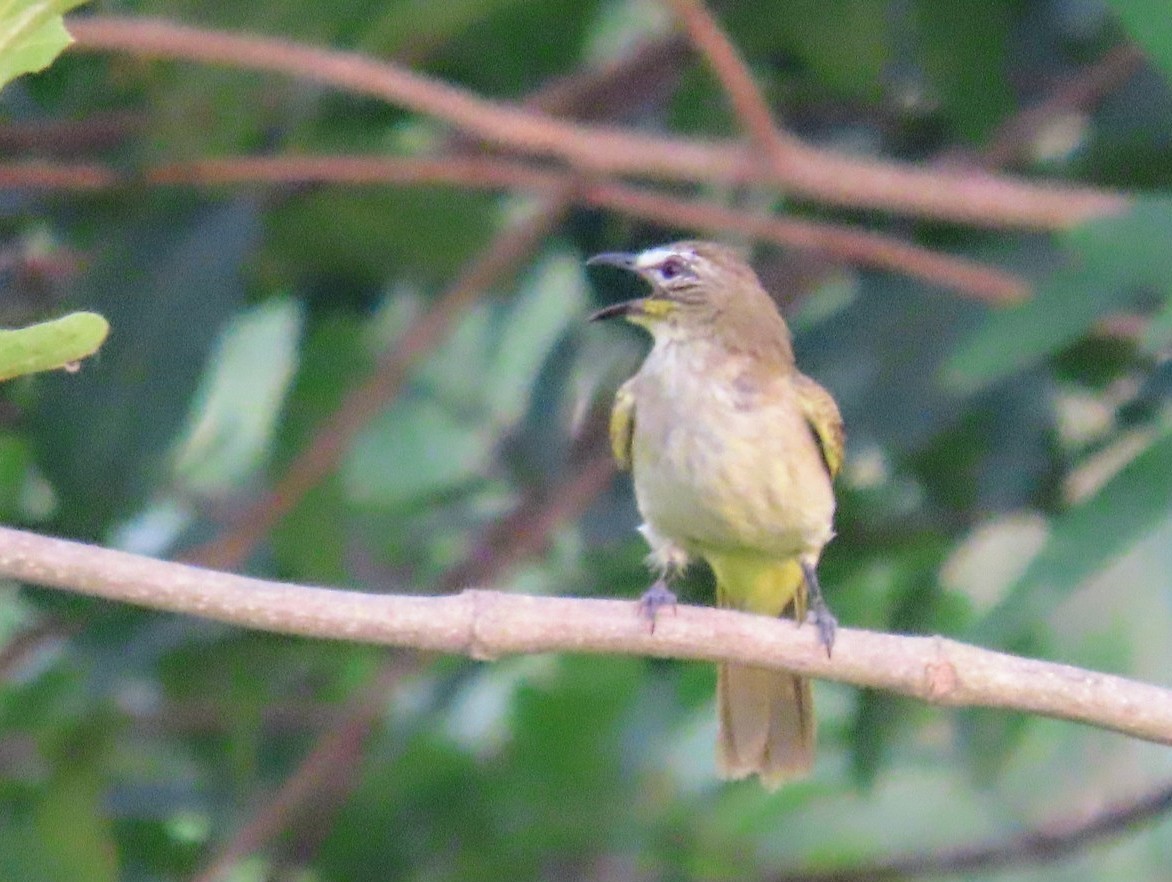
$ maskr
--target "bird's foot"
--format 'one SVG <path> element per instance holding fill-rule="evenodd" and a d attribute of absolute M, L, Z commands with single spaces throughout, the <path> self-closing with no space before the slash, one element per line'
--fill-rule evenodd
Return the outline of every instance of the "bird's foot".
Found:
<path fill-rule="evenodd" d="M 817 629 L 820 644 L 825 647 L 828 657 L 830 657 L 835 639 L 837 626 L 837 621 L 821 597 L 812 602 L 808 614 L 808 618 Z"/>
<path fill-rule="evenodd" d="M 674 614 L 677 606 L 677 595 L 669 589 L 665 580 L 660 578 L 642 595 L 637 603 L 637 610 L 640 617 L 649 622 L 650 632 L 654 634 L 657 616 L 660 610 L 666 607 L 670 607 Z"/>
<path fill-rule="evenodd" d="M 819 641 L 825 648 L 829 659 L 831 655 L 837 628 L 837 620 L 830 611 L 823 597 L 819 581 L 813 565 L 803 561 L 801 565 L 807 586 L 809 601 L 809 609 L 807 617 L 818 630 Z"/>

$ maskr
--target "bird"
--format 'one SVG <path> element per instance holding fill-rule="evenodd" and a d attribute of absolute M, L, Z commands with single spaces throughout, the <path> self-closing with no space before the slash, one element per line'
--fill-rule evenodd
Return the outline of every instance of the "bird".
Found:
<path fill-rule="evenodd" d="M 608 431 L 618 467 L 630 470 L 650 566 L 658 577 L 639 601 L 639 611 L 654 625 L 657 612 L 677 601 L 669 585 L 697 558 L 706 562 L 715 575 L 717 606 L 776 617 L 788 612 L 800 622 L 811 619 L 828 654 L 833 646 L 836 623 L 822 596 L 816 569 L 824 547 L 834 535 L 834 481 L 844 462 L 845 438 L 842 418 L 834 396 L 796 367 L 790 329 L 746 259 L 735 248 L 708 241 L 681 241 L 634 253 L 606 252 L 588 259 L 589 266 L 607 265 L 634 273 L 651 287 L 646 296 L 605 307 L 589 317 L 594 321 L 622 318 L 650 333 L 653 344 L 637 372 L 617 389 Z M 811 771 L 815 752 L 815 720 L 810 682 L 794 673 L 724 662 L 717 673 L 717 770 L 722 779 L 756 777 L 769 790 Z"/>

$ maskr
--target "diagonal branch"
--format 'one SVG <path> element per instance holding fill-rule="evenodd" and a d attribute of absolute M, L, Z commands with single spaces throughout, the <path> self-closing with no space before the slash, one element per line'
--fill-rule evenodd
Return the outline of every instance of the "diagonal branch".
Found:
<path fill-rule="evenodd" d="M 748 68 L 734 45 L 701 0 L 669 0 L 669 4 L 684 25 L 693 44 L 705 57 L 724 90 L 741 124 L 757 147 L 777 170 L 778 176 L 785 177 L 787 164 L 802 161 L 803 145 L 796 137 L 778 130 L 769 107 Z"/>
<path fill-rule="evenodd" d="M 833 658 L 826 658 L 814 629 L 799 627 L 793 622 L 721 609 L 680 606 L 676 615 L 664 615 L 652 634 L 626 601 L 525 596 L 469 589 L 459 594 L 434 597 L 370 594 L 272 582 L 178 564 L 0 527 L 0 576 L 103 598 L 280 633 L 396 646 L 466 655 L 483 661 L 513 654 L 561 651 L 731 662 L 771 668 L 899 693 L 940 705 L 1002 708 L 1081 722 L 1153 742 L 1172 745 L 1172 691 L 1125 678 L 986 650 L 938 637 L 901 636 L 849 629 L 840 630 Z"/>
<path fill-rule="evenodd" d="M 353 773 L 366 741 L 382 713 L 385 697 L 409 670 L 407 665 L 399 659 L 394 659 L 382 668 L 371 684 L 350 701 L 345 712 L 339 715 L 340 722 L 320 737 L 313 748 L 279 790 L 269 795 L 260 809 L 191 882 L 216 882 L 227 877 L 236 863 L 264 846 L 292 823 L 312 800 L 320 804 L 331 794 L 344 793 L 349 790 Z"/>
<path fill-rule="evenodd" d="M 455 322 L 484 290 L 523 262 L 562 217 L 568 204 L 565 192 L 555 193 L 531 214 L 501 231 L 488 249 L 467 266 L 451 287 L 414 321 L 397 343 L 387 352 L 365 382 L 351 390 L 339 406 L 318 429 L 272 489 L 237 518 L 235 528 L 186 554 L 186 559 L 211 567 L 236 568 L 276 525 L 298 505 L 310 491 L 335 470 L 356 437 L 373 416 L 389 405 L 397 396 L 414 365 L 444 339 Z"/>
<path fill-rule="evenodd" d="M 1051 823 L 1044 829 L 1031 830 L 1011 839 L 975 844 L 923 854 L 914 854 L 854 867 L 834 870 L 785 873 L 768 877 L 770 882 L 883 882 L 887 880 L 906 880 L 913 877 L 937 877 L 986 872 L 1044 863 L 1084 851 L 1095 843 L 1133 830 L 1172 811 L 1172 784 L 1165 782 L 1136 798 L 1111 804 L 1089 818 L 1063 819 Z"/>
<path fill-rule="evenodd" d="M 928 168 L 817 149 L 794 139 L 787 148 L 788 162 L 764 170 L 745 146 L 722 141 L 642 134 L 618 127 L 567 122 L 532 109 L 485 100 L 469 92 L 396 65 L 354 53 L 302 45 L 283 39 L 233 34 L 160 20 L 93 16 L 68 20 L 76 51 L 114 51 L 276 72 L 383 100 L 446 122 L 468 135 L 523 154 L 555 158 L 582 172 L 634 176 L 699 183 L 773 182 L 799 197 L 831 205 L 879 210 L 991 227 L 1066 228 L 1095 217 L 1126 211 L 1131 200 L 1123 194 L 1086 187 L 1044 184 L 967 169 Z"/>

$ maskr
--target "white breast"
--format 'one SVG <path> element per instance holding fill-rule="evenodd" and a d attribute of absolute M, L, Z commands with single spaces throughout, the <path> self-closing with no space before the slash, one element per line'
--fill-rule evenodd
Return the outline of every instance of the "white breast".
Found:
<path fill-rule="evenodd" d="M 781 557 L 819 549 L 832 537 L 833 493 L 818 445 L 801 412 L 788 379 L 781 376 L 766 389 L 747 389 L 736 381 L 744 364 L 702 342 L 663 342 L 655 346 L 638 374 L 633 445 L 633 475 L 640 512 L 654 531 L 692 551 L 704 548 L 752 548 Z"/>

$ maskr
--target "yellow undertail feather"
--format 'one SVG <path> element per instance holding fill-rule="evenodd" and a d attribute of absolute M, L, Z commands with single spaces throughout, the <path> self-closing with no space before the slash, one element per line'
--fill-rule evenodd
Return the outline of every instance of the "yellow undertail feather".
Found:
<path fill-rule="evenodd" d="M 717 703 L 718 715 L 717 768 L 723 778 L 738 779 L 757 774 L 766 788 L 775 789 L 787 780 L 806 774 L 813 765 L 815 745 L 814 712 L 810 682 L 805 678 L 774 670 L 724 663 L 718 667 Z M 806 607 L 806 584 L 797 560 L 778 561 L 747 553 L 705 553 L 717 577 L 717 605 L 776 617 L 792 605 L 797 616 L 804 617 Z"/>

